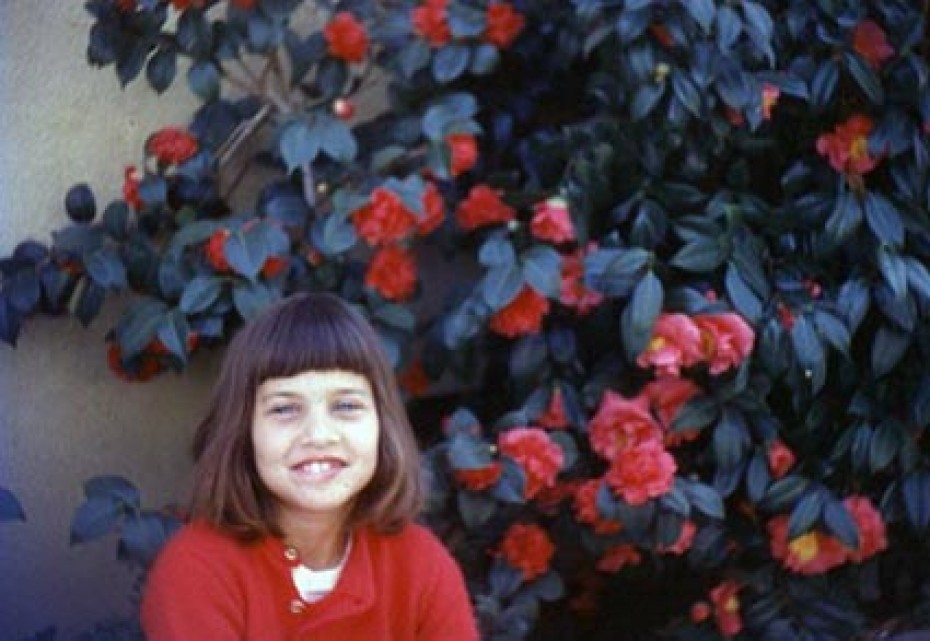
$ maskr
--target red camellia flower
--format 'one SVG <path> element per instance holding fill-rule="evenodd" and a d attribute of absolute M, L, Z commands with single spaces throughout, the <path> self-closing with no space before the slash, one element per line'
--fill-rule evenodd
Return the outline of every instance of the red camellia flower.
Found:
<path fill-rule="evenodd" d="M 403 390 L 411 397 L 416 397 L 424 395 L 429 388 L 431 382 L 424 368 L 421 360 L 415 359 L 398 377 L 398 381 Z"/>
<path fill-rule="evenodd" d="M 514 9 L 510 4 L 502 3 L 492 3 L 487 9 L 487 26 L 484 36 L 485 40 L 501 49 L 509 47 L 522 30 L 525 24 L 525 17 Z"/>
<path fill-rule="evenodd" d="M 531 232 L 537 239 L 554 243 L 568 242 L 576 239 L 566 200 L 560 198 L 551 198 L 534 206 L 534 214 L 530 226 Z"/>
<path fill-rule="evenodd" d="M 565 411 L 563 402 L 561 388 L 555 387 L 550 396 L 549 403 L 545 410 L 536 417 L 536 422 L 543 427 L 551 429 L 563 429 L 567 427 L 569 423 Z"/>
<path fill-rule="evenodd" d="M 595 308 L 602 302 L 604 297 L 601 293 L 586 287 L 584 283 L 584 256 L 593 248 L 597 247 L 592 242 L 587 249 L 579 248 L 576 252 L 563 256 L 562 265 L 560 296 L 559 302 L 568 307 L 572 308 L 580 315 L 585 315 Z"/>
<path fill-rule="evenodd" d="M 131 369 L 127 369 L 123 364 L 121 348 L 117 342 L 114 341 L 109 344 L 107 355 L 108 365 L 115 375 L 121 379 L 128 382 L 144 382 L 150 380 L 160 373 L 164 368 L 160 360 L 154 355 L 148 355 L 144 353 L 139 357 L 138 367 Z"/>
<path fill-rule="evenodd" d="M 502 472 L 502 466 L 499 462 L 495 462 L 483 468 L 454 470 L 454 474 L 457 481 L 465 488 L 472 491 L 481 491 L 489 488 L 495 485 L 500 479 Z"/>
<path fill-rule="evenodd" d="M 218 272 L 223 273 L 232 271 L 231 267 L 226 258 L 224 248 L 225 241 L 229 236 L 231 232 L 227 229 L 220 229 L 212 234 L 208 240 L 204 249 L 207 262 Z"/>
<path fill-rule="evenodd" d="M 622 528 L 621 522 L 615 520 L 604 518 L 597 507 L 597 495 L 603 481 L 599 479 L 590 479 L 578 485 L 574 494 L 573 505 L 578 522 L 592 526 L 595 533 L 602 534 L 611 534 L 618 533 Z"/>
<path fill-rule="evenodd" d="M 514 523 L 507 529 L 500 546 L 500 551 L 503 558 L 509 565 L 522 572 L 525 581 L 530 581 L 546 573 L 549 567 L 555 548 L 545 529 L 535 524 Z"/>
<path fill-rule="evenodd" d="M 767 525 L 770 538 L 770 548 L 773 557 L 781 561 L 786 568 L 803 575 L 812 575 L 821 574 L 841 565 L 847 560 L 847 548 L 835 537 L 814 530 L 793 539 L 788 539 L 789 516 L 780 515 L 771 519 Z"/>
<path fill-rule="evenodd" d="M 414 33 L 424 38 L 433 47 L 442 47 L 451 40 L 451 32 L 447 21 L 446 8 L 449 0 L 426 0 L 413 10 L 411 17 Z"/>
<path fill-rule="evenodd" d="M 528 286 L 524 286 L 520 293 L 509 303 L 498 311 L 491 317 L 489 325 L 490 329 L 499 334 L 510 338 L 539 332 L 541 328 L 543 319 L 549 310 L 549 303 L 547 299 Z"/>
<path fill-rule="evenodd" d="M 771 111 L 777 102 L 780 96 L 780 89 L 776 86 L 769 83 L 764 83 L 762 90 L 762 108 L 763 120 L 771 120 Z"/>
<path fill-rule="evenodd" d="M 641 505 L 651 499 L 659 497 L 670 491 L 674 483 L 674 477 L 677 467 L 674 459 L 657 441 L 647 441 L 621 451 L 612 462 L 605 478 L 607 483 L 616 495 L 632 506 Z"/>
<path fill-rule="evenodd" d="M 336 14 L 323 30 L 323 34 L 328 46 L 328 51 L 331 56 L 351 63 L 363 61 L 366 55 L 368 46 L 368 36 L 364 25 L 360 23 L 351 12 L 341 11 Z"/>
<path fill-rule="evenodd" d="M 796 461 L 794 454 L 782 441 L 775 439 L 769 446 L 767 453 L 768 464 L 772 475 L 775 479 L 779 479 L 785 476 L 789 470 L 793 467 Z"/>
<path fill-rule="evenodd" d="M 695 623 L 701 623 L 709 618 L 711 611 L 711 607 L 706 601 L 698 601 L 691 606 L 689 613 L 690 619 Z"/>
<path fill-rule="evenodd" d="M 881 515 L 868 498 L 863 496 L 849 496 L 844 501 L 844 505 L 852 516 L 858 528 L 859 543 L 858 548 L 849 551 L 849 557 L 852 562 L 859 563 L 888 547 L 885 525 Z"/>
<path fill-rule="evenodd" d="M 852 116 L 845 122 L 836 126 L 833 133 L 822 134 L 817 138 L 816 148 L 819 153 L 828 158 L 831 165 L 837 172 L 855 175 L 863 175 L 874 169 L 878 163 L 878 159 L 870 156 L 868 146 L 868 137 L 872 130 L 873 124 L 872 120 L 866 116 L 859 114 Z"/>
<path fill-rule="evenodd" d="M 740 586 L 735 580 L 726 580 L 719 584 L 710 591 L 710 600 L 713 605 L 714 614 L 719 631 L 725 637 L 733 637 L 742 630 L 742 621 L 740 613 L 740 602 L 738 596 Z"/>
<path fill-rule="evenodd" d="M 754 331 L 739 315 L 732 313 L 722 313 L 720 314 L 708 314 L 695 316 L 693 320 L 700 332 L 703 358 L 708 361 L 710 374 L 717 375 L 733 367 L 739 366 L 746 357 L 751 353 L 754 342 Z"/>
<path fill-rule="evenodd" d="M 654 23 L 649 26 L 649 31 L 658 43 L 665 48 L 670 48 L 674 46 L 675 42 L 666 26 L 660 23 Z"/>
<path fill-rule="evenodd" d="M 871 20 L 867 19 L 858 23 L 853 32 L 853 49 L 865 59 L 872 68 L 879 69 L 885 61 L 894 55 L 894 49 L 888 44 L 885 33 L 879 25 Z"/>
<path fill-rule="evenodd" d="M 501 200 L 499 193 L 486 185 L 481 184 L 471 188 L 465 200 L 459 203 L 456 213 L 457 222 L 465 231 L 471 231 L 479 227 L 500 223 L 507 223 L 515 218 L 515 211 Z"/>
<path fill-rule="evenodd" d="M 400 197 L 392 191 L 382 187 L 378 187 L 372 192 L 370 203 L 351 213 L 352 221 L 358 234 L 371 246 L 375 246 L 397 242 L 403 239 L 413 232 L 418 222 L 415 214 L 405 207 Z"/>
<path fill-rule="evenodd" d="M 498 446 L 500 453 L 514 460 L 522 469 L 526 478 L 524 492 L 526 500 L 533 499 L 542 488 L 554 486 L 556 477 L 561 469 L 564 461 L 564 455 L 561 448 L 551 440 L 545 431 L 537 428 L 517 427 L 501 433 L 498 438 Z"/>
<path fill-rule="evenodd" d="M 445 204 L 441 194 L 434 183 L 428 182 L 424 190 L 423 197 L 423 216 L 417 224 L 417 232 L 423 236 L 430 234 L 441 225 L 445 218 Z"/>
<path fill-rule="evenodd" d="M 191 7 L 198 8 L 202 8 L 206 5 L 206 0 L 170 0 L 173 7 L 179 11 L 183 11 Z"/>
<path fill-rule="evenodd" d="M 258 0 L 230 0 L 230 4 L 235 7 L 242 10 L 249 10 L 253 9 L 256 5 Z"/>
<path fill-rule="evenodd" d="M 136 0 L 116 0 L 115 5 L 118 11 L 122 13 L 134 13 L 137 7 Z"/>
<path fill-rule="evenodd" d="M 679 376 L 681 367 L 689 367 L 699 362 L 703 357 L 700 330 L 691 318 L 683 314 L 673 313 L 662 313 L 657 319 L 652 336 L 646 348 L 637 358 L 637 364 L 641 367 L 654 366 L 658 373 L 668 375 Z"/>
<path fill-rule="evenodd" d="M 172 127 L 166 127 L 156 132 L 149 137 L 145 146 L 146 153 L 154 157 L 161 163 L 168 165 L 173 165 L 182 163 L 194 156 L 200 148 L 197 139 L 188 132 L 180 128 Z"/>
<path fill-rule="evenodd" d="M 644 399 L 628 399 L 609 389 L 603 393 L 598 409 L 589 423 L 589 437 L 593 450 L 608 461 L 612 461 L 623 451 L 644 442 L 660 440 L 661 436 L 660 429 L 647 408 Z"/>
<path fill-rule="evenodd" d="M 136 211 L 143 209 L 144 204 L 139 194 L 139 188 L 141 181 L 141 175 L 135 166 L 126 166 L 124 172 L 124 181 L 122 191 L 125 202 Z"/>
<path fill-rule="evenodd" d="M 289 267 L 289 259 L 283 256 L 270 256 L 265 261 L 261 269 L 261 273 L 264 278 L 269 279 L 273 278 L 284 272 Z"/>
<path fill-rule="evenodd" d="M 478 152 L 477 141 L 474 135 L 465 133 L 458 134 L 450 134 L 445 140 L 450 149 L 450 172 L 453 177 L 458 176 L 474 167 L 478 158 Z"/>
<path fill-rule="evenodd" d="M 417 279 L 416 263 L 413 254 L 398 245 L 387 245 L 376 252 L 369 265 L 365 277 L 365 286 L 376 291 L 387 300 L 402 301 L 410 297 L 415 291 Z"/>
<path fill-rule="evenodd" d="M 610 573 L 615 573 L 620 571 L 624 567 L 628 565 L 638 565 L 641 561 L 641 555 L 632 544 L 618 544 L 609 548 L 598 560 L 596 566 L 599 571 Z"/>
<path fill-rule="evenodd" d="M 672 424 L 683 406 L 696 395 L 700 392 L 700 388 L 689 379 L 679 378 L 672 376 L 662 376 L 646 384 L 640 393 L 647 401 L 652 413 L 656 416 L 665 433 L 664 439 L 666 446 L 675 446 L 698 437 L 699 432 L 685 427 L 675 431 L 671 431 Z"/>

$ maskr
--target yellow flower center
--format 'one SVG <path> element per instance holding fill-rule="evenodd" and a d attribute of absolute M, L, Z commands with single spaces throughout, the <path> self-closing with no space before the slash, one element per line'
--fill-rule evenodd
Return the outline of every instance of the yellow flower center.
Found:
<path fill-rule="evenodd" d="M 658 336 L 651 339 L 648 345 L 648 351 L 656 351 L 662 349 L 666 344 L 666 340 L 662 337 Z"/>
<path fill-rule="evenodd" d="M 801 562 L 806 563 L 810 561 L 816 557 L 819 551 L 819 546 L 817 534 L 814 531 L 796 538 L 789 542 L 789 549 Z"/>
<path fill-rule="evenodd" d="M 733 613 L 737 612 L 739 609 L 739 599 L 734 595 L 728 598 L 724 603 L 723 608 L 726 612 Z"/>
<path fill-rule="evenodd" d="M 868 156 L 868 142 L 866 137 L 862 136 L 854 138 L 849 148 L 851 159 L 858 160 Z"/>

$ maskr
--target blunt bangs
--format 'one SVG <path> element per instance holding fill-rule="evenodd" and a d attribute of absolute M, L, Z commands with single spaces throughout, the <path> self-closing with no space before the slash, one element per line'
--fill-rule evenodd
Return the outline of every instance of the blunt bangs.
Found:
<path fill-rule="evenodd" d="M 370 381 L 376 381 L 386 365 L 379 339 L 360 315 L 334 296 L 327 294 L 301 295 L 289 298 L 273 310 L 245 327 L 232 347 L 232 351 L 244 350 L 248 355 L 239 362 L 247 363 L 248 371 L 243 373 L 248 386 L 253 392 L 268 379 L 294 376 L 309 370 L 323 371 L 334 370 L 349 371 L 363 376 Z"/>

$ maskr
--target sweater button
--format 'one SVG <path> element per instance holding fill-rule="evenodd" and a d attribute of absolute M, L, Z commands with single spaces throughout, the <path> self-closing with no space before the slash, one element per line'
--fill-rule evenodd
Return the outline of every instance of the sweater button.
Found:
<path fill-rule="evenodd" d="M 299 553 L 297 549 L 293 546 L 287 546 L 284 551 L 284 556 L 286 560 L 291 561 L 296 561 L 299 557 Z"/>
<path fill-rule="evenodd" d="M 303 613 L 306 607 L 305 603 L 299 599 L 293 599 L 290 604 L 290 609 L 291 613 L 295 614 L 299 614 Z"/>

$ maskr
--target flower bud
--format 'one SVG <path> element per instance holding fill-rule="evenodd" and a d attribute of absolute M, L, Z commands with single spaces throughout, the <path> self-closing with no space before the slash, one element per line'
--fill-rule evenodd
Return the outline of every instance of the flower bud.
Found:
<path fill-rule="evenodd" d="M 343 120 L 349 120 L 355 115 L 355 105 L 347 99 L 343 98 L 337 98 L 333 104 L 333 113 L 339 118 Z"/>

